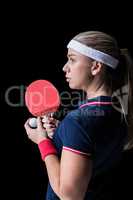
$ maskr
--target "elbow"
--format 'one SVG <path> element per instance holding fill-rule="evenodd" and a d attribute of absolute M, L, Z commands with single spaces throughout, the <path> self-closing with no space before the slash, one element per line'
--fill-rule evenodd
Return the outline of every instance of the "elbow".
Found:
<path fill-rule="evenodd" d="M 64 199 L 62 200 L 67 199 L 68 199 L 68 196 L 69 198 L 71 193 L 72 195 L 71 191 L 72 193 L 71 188 L 70 186 L 66 186 L 64 185 L 60 187 L 60 195 L 62 198 L 60 199 Z"/>
<path fill-rule="evenodd" d="M 60 187 L 60 193 L 59 191 L 60 195 L 60 198 L 63 200 L 76 200 L 74 199 L 79 200 L 83 199 L 83 195 L 82 195 L 81 191 L 77 191 L 76 187 L 75 187 L 71 185 L 64 185 Z"/>

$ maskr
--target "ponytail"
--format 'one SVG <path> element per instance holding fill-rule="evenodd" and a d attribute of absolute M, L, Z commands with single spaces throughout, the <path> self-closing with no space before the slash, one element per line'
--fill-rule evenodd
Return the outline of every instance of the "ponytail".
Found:
<path fill-rule="evenodd" d="M 124 117 L 127 119 L 128 135 L 128 140 L 125 146 L 124 145 L 124 150 L 128 150 L 132 148 L 133 148 L 133 61 L 128 51 L 128 49 L 121 49 L 121 55 L 125 61 L 126 62 L 124 62 L 126 66 L 125 66 L 127 70 L 127 79 L 125 79 L 125 85 L 127 85 L 128 89 L 128 108 L 125 109 L 129 109 L 127 111 L 127 116 Z M 126 115 L 125 113 L 124 115 Z"/>

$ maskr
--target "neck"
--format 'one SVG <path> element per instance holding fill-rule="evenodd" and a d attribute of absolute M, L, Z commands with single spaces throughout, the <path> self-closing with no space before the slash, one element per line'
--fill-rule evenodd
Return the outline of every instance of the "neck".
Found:
<path fill-rule="evenodd" d="M 99 92 L 95 93 L 91 92 L 87 92 L 87 98 L 89 99 L 94 98 L 98 96 L 112 96 L 110 95 L 103 91 L 104 92 Z"/>
<path fill-rule="evenodd" d="M 93 87 L 88 87 L 86 91 L 87 97 L 88 98 L 94 98 L 98 96 L 111 96 L 111 92 L 110 91 L 106 91 L 104 86 L 102 85 L 101 87 L 97 89 Z"/>

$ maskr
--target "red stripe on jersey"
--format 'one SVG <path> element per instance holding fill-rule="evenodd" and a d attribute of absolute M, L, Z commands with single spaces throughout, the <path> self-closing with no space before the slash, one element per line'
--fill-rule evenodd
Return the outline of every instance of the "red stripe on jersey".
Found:
<path fill-rule="evenodd" d="M 111 105 L 113 103 L 111 102 L 88 102 L 88 103 L 81 105 L 80 108 L 81 108 L 85 106 L 92 105 Z"/>
<path fill-rule="evenodd" d="M 90 153 L 86 153 L 73 149 L 63 146 L 63 150 L 67 150 L 73 152 L 77 154 L 90 156 L 91 154 Z"/>

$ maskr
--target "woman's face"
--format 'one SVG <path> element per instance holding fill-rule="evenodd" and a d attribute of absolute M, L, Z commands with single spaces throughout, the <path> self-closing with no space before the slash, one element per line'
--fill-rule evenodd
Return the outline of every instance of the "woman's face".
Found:
<path fill-rule="evenodd" d="M 67 54 L 68 59 L 67 63 L 64 65 L 63 70 L 65 72 L 66 80 L 69 84 L 69 87 L 72 89 L 79 89 L 86 90 L 89 84 L 90 71 L 90 67 L 92 62 L 86 56 L 82 55 L 74 50 L 70 49 L 68 49 L 68 56 Z"/>

